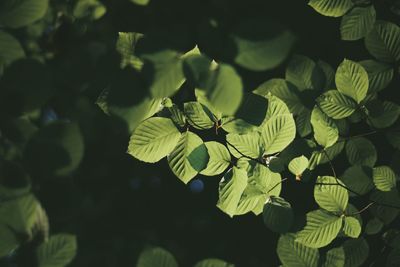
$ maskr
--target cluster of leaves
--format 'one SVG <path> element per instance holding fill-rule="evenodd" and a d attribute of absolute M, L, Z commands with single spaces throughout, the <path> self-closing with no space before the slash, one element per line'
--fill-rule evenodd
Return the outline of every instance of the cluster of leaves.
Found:
<path fill-rule="evenodd" d="M 172 254 L 168 251 L 162 248 L 158 247 L 152 247 L 146 249 L 142 251 L 138 258 L 137 267 L 150 267 L 154 266 L 165 267 L 177 267 L 179 266 L 176 260 Z M 205 259 L 195 264 L 194 267 L 233 267 L 235 266 L 224 261 L 217 259 Z"/>
<path fill-rule="evenodd" d="M 311 0 L 309 4 L 321 14 L 336 17 L 342 16 L 341 35 L 343 40 L 365 39 L 365 47 L 374 58 L 360 61 L 344 59 L 336 69 L 323 60 L 315 61 L 303 55 L 290 55 L 296 38 L 289 30 L 270 20 L 250 19 L 228 28 L 217 20 L 211 19 L 202 24 L 196 39 L 188 41 L 173 31 L 120 32 L 112 44 L 113 52 L 118 53 L 117 71 L 103 80 L 90 83 L 71 81 L 72 87 L 79 83 L 78 95 L 86 90 L 95 95 L 97 104 L 80 99 L 76 113 L 97 110 L 122 123 L 131 136 L 126 152 L 142 162 L 154 163 L 166 158 L 171 172 L 186 184 L 199 175 L 220 177 L 217 207 L 231 217 L 251 213 L 262 216 L 267 228 L 280 235 L 276 251 L 283 266 L 360 266 L 368 259 L 370 239 L 380 233 L 389 250 L 385 264 L 389 266 L 399 266 L 400 230 L 394 227 L 400 211 L 400 198 L 397 186 L 399 169 L 378 153 L 375 136 L 394 147 L 386 153 L 391 161 L 400 151 L 399 104 L 395 99 L 384 99 L 384 91 L 399 76 L 400 46 L 400 27 L 394 23 L 376 20 L 375 8 L 369 1 L 333 0 Z M 48 64 L 57 55 L 57 51 L 49 52 L 38 44 L 45 31 L 55 31 L 46 27 L 50 23 L 56 28 L 62 25 L 58 12 L 64 13 L 84 30 L 88 24 L 106 15 L 106 6 L 97 0 L 74 1 L 72 5 L 50 4 L 48 0 L 5 0 L 0 6 L 0 121 L 14 131 L 1 134 L 0 199 L 0 257 L 9 255 L 23 244 L 34 244 L 34 257 L 38 266 L 66 266 L 75 257 L 77 246 L 76 236 L 64 233 L 51 233 L 46 212 L 34 192 L 44 180 L 63 180 L 79 169 L 89 145 L 88 136 L 104 129 L 92 129 L 85 123 L 96 117 L 88 114 L 87 120 L 77 122 L 73 113 L 64 120 L 47 123 L 43 116 L 46 106 L 55 94 Z M 312 188 L 316 207 L 300 215 L 291 196 L 284 195 L 285 185 L 289 181 Z M 179 265 L 170 253 L 160 248 L 150 248 L 141 253 L 137 267 L 158 266 L 173 267 Z M 241 73 L 271 71 L 286 62 L 285 78 L 271 78 L 255 88 L 247 88 Z M 91 43 L 86 52 L 94 66 L 106 48 L 96 43 Z M 232 266 L 222 260 L 208 259 L 197 263 L 196 267 Z M 344 153 L 347 166 L 339 176 L 334 162 Z M 150 6 L 152 1 L 130 0 L 134 6 Z M 22 33 L 25 43 L 15 38 Z"/>
<path fill-rule="evenodd" d="M 377 154 L 374 144 L 364 136 L 384 131 L 392 145 L 398 147 L 393 138 L 398 130 L 390 127 L 399 119 L 400 107 L 397 103 L 379 99 L 378 93 L 389 85 L 395 74 L 399 55 L 400 27 L 389 22 L 377 22 L 361 17 L 357 27 L 348 24 L 354 21 L 354 13 L 365 14 L 355 7 L 342 21 L 342 38 L 355 40 L 367 35 L 366 42 L 367 49 L 377 60 L 372 59 L 356 62 L 345 58 L 335 71 L 328 63 L 299 55 L 294 56 L 287 66 L 285 79 L 274 79 L 266 81 L 252 92 L 243 92 L 240 78 L 232 67 L 225 62 L 216 63 L 203 54 L 181 56 L 182 68 L 174 70 L 169 68 L 170 79 L 159 87 L 149 86 L 150 92 L 154 97 L 169 97 L 183 84 L 182 72 L 187 85 L 194 89 L 197 101 L 183 103 L 183 111 L 168 98 L 163 99 L 163 108 L 156 117 L 152 117 L 139 124 L 133 132 L 127 151 L 139 160 L 152 163 L 167 157 L 169 167 L 178 178 L 187 183 L 198 174 L 214 176 L 226 172 L 220 182 L 218 207 L 230 216 L 252 212 L 257 215 L 263 213 L 265 223 L 273 231 L 283 234 L 278 245 L 278 255 L 285 266 L 297 266 L 301 261 L 306 266 L 316 266 L 319 261 L 318 249 L 330 244 L 337 238 L 348 237 L 354 239 L 345 241 L 342 246 L 332 248 L 322 258 L 324 266 L 360 266 L 368 256 L 368 244 L 361 235 L 363 223 L 360 214 L 371 207 L 373 216 L 364 233 L 369 234 L 374 224 L 389 225 L 397 217 L 400 206 L 399 194 L 396 188 L 396 175 L 389 166 L 376 166 Z M 290 203 L 279 197 L 283 180 L 280 175 L 286 167 L 300 182 L 315 183 L 314 197 L 319 209 L 307 213 L 304 226 L 294 234 L 285 234 L 295 230 L 295 217 Z M 343 1 L 311 1 L 310 5 L 325 15 L 338 16 L 345 14 L 353 5 L 344 6 Z M 238 45 L 239 49 L 252 49 L 253 57 L 245 56 L 249 64 L 238 61 L 234 62 L 251 70 L 258 70 L 258 60 L 264 56 L 247 41 Z M 213 141 L 204 142 L 193 130 L 206 130 L 214 127 L 217 136 L 221 127 L 226 134 L 224 143 Z M 337 177 L 332 161 L 344 149 L 350 166 L 341 177 Z M 349 202 L 349 196 L 358 197 L 371 192 L 368 202 L 360 211 Z M 371 132 L 350 137 L 352 124 L 367 124 Z M 331 164 L 333 176 L 319 176 L 314 180 L 318 165 Z M 395 256 L 390 256 L 387 264 L 392 267 Z M 152 60 L 164 62 L 164 58 L 157 55 Z M 296 130 L 300 138 L 295 140 Z M 381 231 L 375 228 L 373 234 Z M 399 252 L 393 249 L 393 255 Z"/>

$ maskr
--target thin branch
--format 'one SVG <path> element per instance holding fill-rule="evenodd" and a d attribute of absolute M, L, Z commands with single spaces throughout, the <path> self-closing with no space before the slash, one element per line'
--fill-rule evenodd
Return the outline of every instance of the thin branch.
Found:
<path fill-rule="evenodd" d="M 244 154 L 233 145 L 227 140 L 226 139 L 226 143 L 234 149 L 243 157 L 254 161 L 265 166 L 267 165 L 265 164 L 260 160 L 255 158 L 253 158 Z"/>
<path fill-rule="evenodd" d="M 371 135 L 378 133 L 380 131 L 375 130 L 373 131 L 357 135 L 345 137 L 339 140 L 338 141 L 338 142 L 342 142 L 353 139 L 353 138 L 357 138 Z"/>
<path fill-rule="evenodd" d="M 370 203 L 360 210 L 360 211 L 352 213 L 351 215 L 350 213 L 350 216 L 354 216 L 355 215 L 360 214 L 365 211 L 373 205 L 377 203 L 374 202 L 372 202 Z"/>
<path fill-rule="evenodd" d="M 281 184 L 285 181 L 289 179 L 287 178 L 283 178 L 281 181 L 276 184 L 269 190 L 268 190 L 267 194 L 277 187 L 277 186 Z"/>
<path fill-rule="evenodd" d="M 340 182 L 339 181 L 337 177 L 335 169 L 331 160 L 329 156 L 325 150 L 323 150 L 327 158 L 331 168 L 333 174 L 336 181 L 336 185 L 335 183 L 315 183 L 318 185 L 332 185 L 339 186 L 358 196 L 362 196 L 361 194 L 353 190 Z M 371 201 L 369 207 L 367 204 L 367 208 L 368 208 L 374 204 L 387 207 L 398 209 L 400 210 L 400 206 L 397 206 L 389 204 L 377 202 L 370 199 L 368 200 Z"/>

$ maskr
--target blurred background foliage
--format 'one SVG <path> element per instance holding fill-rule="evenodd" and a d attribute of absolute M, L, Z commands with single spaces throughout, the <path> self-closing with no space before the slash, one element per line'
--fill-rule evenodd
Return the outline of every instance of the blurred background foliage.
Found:
<path fill-rule="evenodd" d="M 251 92 L 267 79 L 284 76 L 286 62 L 269 71 L 251 71 L 234 61 L 236 50 L 227 43 L 228 36 L 240 26 L 250 21 L 258 21 L 250 28 L 262 31 L 263 24 L 274 23 L 290 31 L 296 41 L 291 53 L 306 55 L 316 60 L 321 59 L 336 67 L 345 57 L 357 61 L 370 57 L 362 41 L 347 42 L 340 39 L 340 20 L 323 17 L 308 6 L 306 1 L 282 0 L 277 1 L 181 0 L 35 0 L 4 0 L 0 5 L 0 204 L 33 197 L 38 200 L 24 202 L 0 214 L 0 220 L 20 234 L 13 243 L 22 245 L 0 259 L 0 266 L 37 266 L 38 258 L 34 249 L 49 232 L 54 237 L 63 232 L 63 240 L 71 240 L 67 233 L 76 235 L 78 247 L 77 254 L 70 266 L 135 266 L 139 253 L 148 246 L 160 246 L 171 252 L 182 266 L 192 266 L 203 258 L 219 258 L 240 266 L 278 266 L 279 262 L 276 252 L 276 244 L 279 236 L 266 229 L 261 219 L 250 214 L 231 219 L 216 208 L 219 178 L 198 176 L 186 186 L 177 180 L 165 161 L 152 165 L 138 161 L 126 153 L 129 137 L 133 128 L 161 104 L 161 100 L 152 99 L 142 83 L 153 70 L 142 69 L 142 63 L 133 53 L 144 55 L 168 48 L 172 51 L 187 52 L 197 43 L 202 52 L 218 61 L 231 62 L 241 77 L 245 91 Z M 316 207 L 312 195 L 313 187 L 289 180 L 282 191 L 286 199 L 291 200 L 296 212 L 303 213 Z M 377 17 L 400 25 L 399 1 L 376 1 Z M 398 174 L 400 155 L 385 153 L 390 148 L 377 137 L 372 137 L 378 151 L 380 163 L 392 162 Z M 377 262 L 377 267 L 384 256 L 380 252 L 384 241 L 373 235 L 368 263 Z M 382 95 L 386 99 L 399 99 L 399 74 L 395 76 Z M 175 104 L 195 100 L 193 92 L 185 89 L 185 84 L 173 98 Z M 16 226 L 22 219 L 10 214 L 28 208 L 35 219 L 27 225 Z M 35 2 L 33 16 L 18 15 L 29 2 Z M 107 98 L 115 104 L 110 112 L 99 101 L 99 95 Z M 128 37 L 132 43 L 139 42 L 134 51 L 117 41 Z M 112 95 L 104 96 L 104 88 L 129 88 L 133 90 L 116 90 Z M 348 166 L 339 159 L 335 166 L 342 173 Z M 0 244 L 10 231 L 0 228 Z M 215 136 L 206 132 L 201 134 L 204 140 L 214 140 Z M 135 32 L 141 34 L 125 36 L 123 32 Z M 246 28 L 239 35 L 253 34 Z M 360 134 L 366 129 L 356 129 Z"/>

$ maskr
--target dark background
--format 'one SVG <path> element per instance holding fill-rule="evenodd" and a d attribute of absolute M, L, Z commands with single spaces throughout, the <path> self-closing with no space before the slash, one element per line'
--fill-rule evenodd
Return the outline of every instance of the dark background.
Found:
<path fill-rule="evenodd" d="M 279 261 L 276 254 L 277 235 L 268 230 L 263 224 L 261 216 L 247 215 L 230 218 L 215 207 L 218 197 L 218 184 L 221 177 L 209 177 L 197 176 L 195 181 L 186 186 L 171 172 L 165 159 L 155 164 L 146 164 L 138 161 L 126 153 L 129 134 L 117 119 L 105 115 L 94 103 L 106 84 L 118 73 L 119 58 L 113 49 L 118 31 L 149 33 L 155 31 L 166 32 L 170 39 L 182 37 L 186 40 L 178 44 L 185 48 L 196 42 L 203 42 L 209 56 L 218 56 L 218 46 L 213 38 L 203 38 L 202 27 L 209 17 L 217 19 L 226 31 L 245 20 L 254 18 L 273 19 L 286 26 L 298 37 L 293 53 L 307 55 L 315 60 L 322 59 L 335 67 L 345 58 L 359 60 L 371 58 L 364 46 L 363 41 L 348 42 L 340 40 L 340 19 L 324 17 L 313 10 L 304 0 L 246 1 L 213 0 L 151 1 L 150 6 L 142 7 L 120 0 L 103 1 L 107 8 L 106 16 L 95 22 L 77 21 L 62 17 L 60 26 L 55 29 L 50 29 L 38 40 L 42 49 L 54 52 L 56 56 L 48 64 L 56 91 L 42 110 L 42 114 L 37 123 L 41 126 L 46 120 L 63 119 L 78 121 L 84 134 L 85 146 L 85 156 L 79 168 L 68 177 L 43 180 L 33 176 L 35 193 L 41 201 L 48 214 L 52 233 L 63 232 L 75 233 L 78 238 L 78 254 L 71 266 L 134 266 L 138 255 L 143 248 L 149 245 L 160 246 L 170 251 L 177 259 L 181 266 L 190 266 L 204 258 L 217 257 L 244 267 L 269 266 L 279 266 Z M 294 182 L 292 178 L 283 185 L 283 196 L 292 204 L 298 216 L 316 207 L 312 195 L 313 185 Z M 284 65 L 271 72 L 251 72 L 236 66 L 248 91 L 254 90 L 259 84 L 273 77 L 284 77 Z M 30 266 L 29 247 L 0 263 L 5 266 L 14 266 L 12 262 L 18 262 L 17 266 Z M 376 1 L 377 18 L 399 23 L 399 17 L 390 12 L 387 1 Z M 398 97 L 399 80 L 397 75 L 390 86 L 383 94 L 384 98 Z M 108 51 L 93 60 L 92 43 L 101 43 Z M 193 99 L 193 94 L 184 90 L 174 97 L 174 102 L 179 103 Z M 377 146 L 380 163 L 389 162 L 392 156 L 384 153 L 387 145 Z M 372 242 L 370 261 L 379 256 L 380 242 Z M 335 164 L 338 173 L 342 172 L 347 166 L 341 154 Z M 205 141 L 216 139 L 211 131 L 200 134 Z M 317 171 L 326 174 L 330 173 L 329 167 L 325 166 Z M 54 6 L 64 6 L 64 1 L 53 1 Z M 354 131 L 361 133 L 366 129 L 361 126 Z M 22 32 L 16 30 L 15 34 L 22 36 Z"/>

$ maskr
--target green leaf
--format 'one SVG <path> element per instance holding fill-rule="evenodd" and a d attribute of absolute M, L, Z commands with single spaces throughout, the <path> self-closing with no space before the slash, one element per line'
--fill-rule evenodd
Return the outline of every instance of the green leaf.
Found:
<path fill-rule="evenodd" d="M 273 22 L 265 20 L 259 20 L 253 19 L 239 24 L 232 34 L 232 39 L 236 47 L 232 49 L 236 52 L 234 56 L 234 62 L 243 67 L 255 71 L 263 71 L 273 69 L 282 63 L 288 55 L 293 45 L 295 38 L 291 32 L 279 25 Z"/>
<path fill-rule="evenodd" d="M 299 97 L 296 92 L 297 90 L 295 86 L 291 83 L 283 79 L 272 79 L 262 84 L 256 89 L 253 92 L 262 96 L 266 97 L 271 94 L 277 97 L 281 100 L 284 101 L 290 110 L 291 113 L 296 114 L 300 113 L 304 108 Z"/>
<path fill-rule="evenodd" d="M 330 90 L 328 89 L 334 88 L 334 84 L 335 72 L 331 65 L 321 60 L 318 60 L 317 64 L 324 74 L 325 76 L 325 81 L 323 89 L 326 90 Z"/>
<path fill-rule="evenodd" d="M 150 2 L 152 0 L 129 0 L 133 3 L 141 6 L 147 6 Z"/>
<path fill-rule="evenodd" d="M 342 247 L 338 247 L 336 248 L 330 249 L 326 254 L 325 261 L 322 266 L 323 267 L 343 267 L 345 263 L 345 253 L 343 248 Z"/>
<path fill-rule="evenodd" d="M 291 160 L 288 166 L 289 171 L 297 177 L 300 177 L 304 171 L 305 171 L 309 164 L 308 158 L 303 155 L 302 155 Z"/>
<path fill-rule="evenodd" d="M 58 234 L 56 235 L 52 235 L 47 242 L 42 243 L 37 249 L 37 258 L 39 267 L 63 267 L 68 265 L 74 258 L 76 254 L 77 250 L 77 241 L 75 235 L 65 234 Z"/>
<path fill-rule="evenodd" d="M 105 6 L 98 0 L 81 0 L 75 3 L 72 15 L 75 17 L 73 18 L 82 19 L 97 20 L 104 16 L 107 10 Z"/>
<path fill-rule="evenodd" d="M 318 90 L 322 88 L 325 81 L 324 73 L 322 71 L 319 67 L 314 61 L 307 57 L 300 55 L 295 55 L 291 60 L 288 65 L 285 76 L 287 81 L 292 83 L 301 91 L 305 90 L 310 89 Z"/>
<path fill-rule="evenodd" d="M 333 160 L 336 156 L 340 154 L 344 147 L 344 142 L 338 142 L 332 146 L 325 149 L 313 151 L 309 160 L 309 169 L 311 170 L 315 169 L 315 167 L 322 164 L 327 163 L 331 160 Z"/>
<path fill-rule="evenodd" d="M 345 95 L 350 97 L 359 103 L 366 97 L 368 90 L 369 84 L 368 75 L 364 68 L 359 64 L 355 62 L 350 60 L 345 59 L 339 66 L 336 72 L 335 79 L 336 84 L 338 91 Z"/>
<path fill-rule="evenodd" d="M 4 0 L 0 5 L 0 25 L 5 27 L 16 28 L 26 26 L 36 21 L 44 16 L 47 10 L 49 1 L 47 0 Z"/>
<path fill-rule="evenodd" d="M 369 248 L 368 244 L 364 238 L 360 237 L 361 238 L 353 239 L 349 239 L 344 242 L 343 247 L 343 248 L 345 252 L 345 267 L 357 267 L 362 266 L 362 265 L 368 257 L 369 252 Z"/>
<path fill-rule="evenodd" d="M 143 68 L 143 62 L 140 58 L 135 55 L 135 49 L 138 42 L 143 36 L 143 34 L 134 32 L 118 32 L 118 38 L 116 44 L 116 50 L 121 56 L 120 68 L 124 68 L 128 65 L 135 69 L 139 71 Z"/>
<path fill-rule="evenodd" d="M 342 219 L 339 217 L 330 214 L 325 211 L 321 210 L 316 210 L 307 213 L 306 220 L 306 225 L 303 230 L 297 233 L 295 241 L 302 243 L 302 244 L 312 248 L 318 248 L 323 247 L 331 243 L 335 238 L 338 234 L 341 228 L 342 224 Z"/>
<path fill-rule="evenodd" d="M 142 72 L 145 78 L 151 94 L 153 98 L 161 98 L 170 96 L 174 94 L 180 87 L 183 84 L 184 80 L 182 61 L 178 53 L 168 50 L 152 54 L 143 56 L 144 65 L 143 66 Z"/>
<path fill-rule="evenodd" d="M 3 66 L 4 66 L 8 65 L 14 61 L 15 61 L 21 58 L 25 57 L 25 53 L 21 45 L 18 40 L 11 35 L 4 31 L 0 30 L 0 71 Z"/>
<path fill-rule="evenodd" d="M 223 130 L 229 133 L 244 134 L 250 133 L 256 130 L 257 130 L 257 126 L 251 124 L 242 119 L 239 119 L 232 116 L 223 116 L 221 120 L 221 126 Z"/>
<path fill-rule="evenodd" d="M 288 115 L 280 115 L 272 117 L 263 124 L 260 129 L 264 150 L 266 154 L 273 154 L 281 151 L 289 145 L 294 139 L 296 133 L 296 129 L 294 120 L 292 115 L 286 114 Z"/>
<path fill-rule="evenodd" d="M 343 16 L 346 12 L 352 8 L 354 4 L 351 0 L 310 0 L 308 4 L 312 7 L 319 13 L 326 16 L 335 17 L 339 17 Z"/>
<path fill-rule="evenodd" d="M 339 137 L 339 131 L 337 126 L 333 120 L 320 110 L 319 106 L 315 106 L 312 112 L 311 117 L 311 122 L 314 132 L 314 138 L 318 144 L 325 148 L 331 146 L 336 143 Z"/>
<path fill-rule="evenodd" d="M 364 68 L 367 72 L 369 79 L 369 89 L 368 94 L 370 94 L 381 91 L 382 90 L 388 86 L 392 80 L 393 79 L 394 71 L 391 65 L 373 60 L 364 60 L 359 62 Z"/>
<path fill-rule="evenodd" d="M 340 119 L 345 118 L 353 114 L 357 107 L 357 103 L 350 98 L 342 94 L 336 90 L 331 90 L 326 92 L 317 98 L 317 102 L 322 111 L 330 117 L 334 119 Z"/>
<path fill-rule="evenodd" d="M 369 235 L 374 235 L 380 232 L 382 229 L 384 225 L 382 221 L 377 218 L 373 218 L 369 220 L 365 228 L 365 233 Z"/>
<path fill-rule="evenodd" d="M 225 64 L 219 64 L 217 69 L 210 74 L 211 76 L 208 81 L 207 86 L 205 90 L 207 99 L 208 99 L 211 105 L 224 114 L 228 115 L 232 115 L 236 112 L 240 105 L 242 100 L 243 92 L 243 87 L 241 77 L 237 73 L 234 68 L 229 65 Z"/>
<path fill-rule="evenodd" d="M 260 128 L 264 125 L 271 119 L 278 116 L 283 115 L 291 115 L 291 113 L 288 107 L 282 100 L 275 96 L 270 94 L 269 93 L 266 97 L 268 100 L 268 105 L 267 114 L 264 121 L 260 127 Z"/>
<path fill-rule="evenodd" d="M 234 167 L 229 170 L 221 180 L 219 186 L 219 199 L 217 205 L 217 207 L 227 214 L 232 217 L 236 214 L 236 210 L 238 206 L 241 196 L 247 185 L 248 178 L 245 170 L 237 168 L 238 167 Z"/>
<path fill-rule="evenodd" d="M 400 128 L 398 127 L 386 132 L 386 138 L 389 143 L 395 148 L 398 150 L 400 150 Z"/>
<path fill-rule="evenodd" d="M 383 109 L 377 114 L 371 114 L 368 118 L 367 122 L 371 125 L 376 128 L 386 128 L 390 126 L 396 122 L 400 115 L 400 106 L 395 103 L 388 101 L 384 101 L 383 104 Z"/>
<path fill-rule="evenodd" d="M 314 196 L 315 200 L 321 208 L 331 212 L 338 213 L 343 213 L 346 208 L 348 203 L 349 197 L 347 190 L 341 186 L 335 184 L 342 183 L 333 177 L 329 176 L 319 176 L 317 179 L 317 183 L 314 188 Z M 322 185 L 326 183 L 328 185 Z"/>
<path fill-rule="evenodd" d="M 398 249 L 392 249 L 389 254 L 387 258 L 386 265 L 386 267 L 395 267 L 400 265 L 400 249 L 396 248 Z"/>
<path fill-rule="evenodd" d="M 197 101 L 208 108 L 212 113 L 214 117 L 218 120 L 220 120 L 222 117 L 222 113 L 212 104 L 210 102 L 207 98 L 206 96 L 206 92 L 202 90 L 198 89 L 195 89 L 195 94 Z"/>
<path fill-rule="evenodd" d="M 193 126 L 194 128 L 203 130 L 206 129 L 212 128 L 214 126 L 214 122 L 212 119 L 212 115 L 211 113 L 206 107 L 201 104 L 197 102 L 186 102 L 188 103 L 184 103 L 184 112 L 187 117 L 189 124 Z"/>
<path fill-rule="evenodd" d="M 185 115 L 179 108 L 176 104 L 173 104 L 169 107 L 167 107 L 169 111 L 171 116 L 170 117 L 174 123 L 178 125 L 180 127 L 184 127 L 186 124 L 186 117 Z"/>
<path fill-rule="evenodd" d="M 381 166 L 373 168 L 373 181 L 377 189 L 381 191 L 391 191 L 393 187 L 394 189 L 396 186 L 396 175 L 390 167 L 386 166 Z"/>
<path fill-rule="evenodd" d="M 191 132 L 187 131 L 188 132 L 183 133 L 175 147 L 167 157 L 169 165 L 174 174 L 186 184 L 193 178 L 202 170 L 206 168 L 208 161 L 209 157 L 207 151 L 207 149 L 202 140 L 199 136 Z"/>
<path fill-rule="evenodd" d="M 356 137 L 358 138 L 353 138 L 347 141 L 345 149 L 348 160 L 351 165 L 363 165 L 367 166 L 372 167 L 374 166 L 377 160 L 377 152 L 373 143 L 367 139 L 363 137 Z"/>
<path fill-rule="evenodd" d="M 356 218 L 346 216 L 344 219 L 344 223 L 343 230 L 346 235 L 352 238 L 358 238 L 361 232 L 361 226 L 359 222 Z"/>
<path fill-rule="evenodd" d="M 381 191 L 377 190 L 372 192 L 370 196 L 371 200 L 377 203 L 381 203 L 392 206 L 396 207 L 400 207 L 400 198 L 399 193 L 396 188 L 389 191 Z M 376 204 L 377 205 L 372 205 L 370 209 L 373 215 L 381 220 L 385 224 L 389 224 L 396 219 L 400 212 L 398 208 L 394 208 L 380 205 Z"/>
<path fill-rule="evenodd" d="M 0 247 L 0 258 L 2 258 L 13 252 L 16 248 L 17 249 L 20 243 L 17 236 L 15 234 L 8 226 L 4 224 L 0 224 L 0 234 L 1 238 Z"/>
<path fill-rule="evenodd" d="M 194 267 L 234 267 L 234 265 L 226 262 L 222 260 L 218 259 L 205 259 L 195 264 Z"/>
<path fill-rule="evenodd" d="M 371 5 L 366 7 L 356 7 L 347 14 L 343 16 L 340 27 L 341 37 L 342 40 L 358 40 L 366 36 L 370 31 L 373 27 L 376 19 L 376 12 L 374 7 L 375 6 Z"/>
<path fill-rule="evenodd" d="M 218 142 L 214 141 L 209 141 L 211 142 L 205 142 L 204 145 L 206 146 L 209 157 L 209 159 L 206 168 L 201 171 L 200 170 L 200 174 L 205 175 L 212 176 L 220 174 L 229 166 L 231 161 L 231 157 L 228 150 L 225 146 Z"/>
<path fill-rule="evenodd" d="M 304 137 L 308 135 L 312 132 L 311 117 L 311 112 L 309 109 L 305 108 L 295 117 L 296 127 L 297 133 L 302 137 Z"/>
<path fill-rule="evenodd" d="M 57 121 L 49 124 L 39 130 L 32 138 L 27 145 L 24 155 L 24 160 L 34 174 L 43 179 L 52 176 L 66 176 L 78 168 L 83 158 L 85 146 L 82 134 L 80 128 L 77 123 L 61 121 Z"/>
<path fill-rule="evenodd" d="M 136 127 L 144 120 L 152 116 L 162 108 L 162 98 L 154 99 L 147 96 L 142 96 L 141 94 L 146 93 L 146 86 L 143 82 L 143 78 L 138 75 L 136 71 L 127 65 L 124 69 L 117 73 L 117 77 L 113 81 L 108 89 L 105 89 L 101 94 L 97 100 L 97 103 L 105 113 L 115 116 L 125 122 L 129 132 L 133 132 Z M 136 88 L 139 90 L 132 90 L 132 88 Z"/>
<path fill-rule="evenodd" d="M 286 235 L 281 235 L 278 241 L 277 248 L 277 253 L 281 262 L 282 262 L 284 266 L 291 267 L 317 267 L 319 260 L 319 254 L 318 249 L 312 248 L 295 241 L 295 234 L 284 234 Z"/>
<path fill-rule="evenodd" d="M 340 178 L 343 183 L 349 188 L 353 191 L 357 192 L 360 195 L 364 195 L 366 194 L 374 187 L 372 177 L 372 170 L 370 167 L 358 165 L 356 165 L 348 168 L 343 174 Z M 356 196 L 353 192 L 349 192 L 350 196 Z"/>
<path fill-rule="evenodd" d="M 172 254 L 166 250 L 162 248 L 157 247 L 154 247 L 143 250 L 140 255 L 137 262 L 136 267 L 153 267 L 157 266 L 162 267 L 178 267 L 178 264 L 176 260 Z"/>
<path fill-rule="evenodd" d="M 377 20 L 373 28 L 370 32 L 365 39 L 365 45 L 370 54 L 379 60 L 385 62 L 391 63 L 400 60 L 400 27 L 390 22 Z"/>
<path fill-rule="evenodd" d="M 280 197 L 270 196 L 264 206 L 263 211 L 263 217 L 264 223 L 271 231 L 279 233 L 285 233 L 289 231 L 293 223 L 294 218 L 294 214 L 291 206 L 289 202 L 284 199 Z"/>
<path fill-rule="evenodd" d="M 279 196 L 281 189 L 281 177 L 279 173 L 274 173 L 267 167 L 254 161 L 250 161 L 242 158 L 238 160 L 238 164 L 239 168 L 247 170 L 248 180 L 248 184 L 243 193 L 239 202 L 235 215 L 239 215 L 247 213 L 251 211 L 256 215 L 262 213 L 264 205 L 270 196 Z"/>
<path fill-rule="evenodd" d="M 181 134 L 171 120 L 167 118 L 155 117 L 147 119 L 136 128 L 131 137 L 128 148 L 128 153 L 142 161 L 153 163 L 159 161 L 171 152 L 180 140 Z"/>
<path fill-rule="evenodd" d="M 241 134 L 235 134 L 231 133 L 226 135 L 227 145 L 229 150 L 234 157 L 238 158 L 243 157 L 243 155 L 256 159 L 260 157 L 262 153 L 262 147 L 260 134 L 257 131 L 249 133 L 240 135 Z"/>

